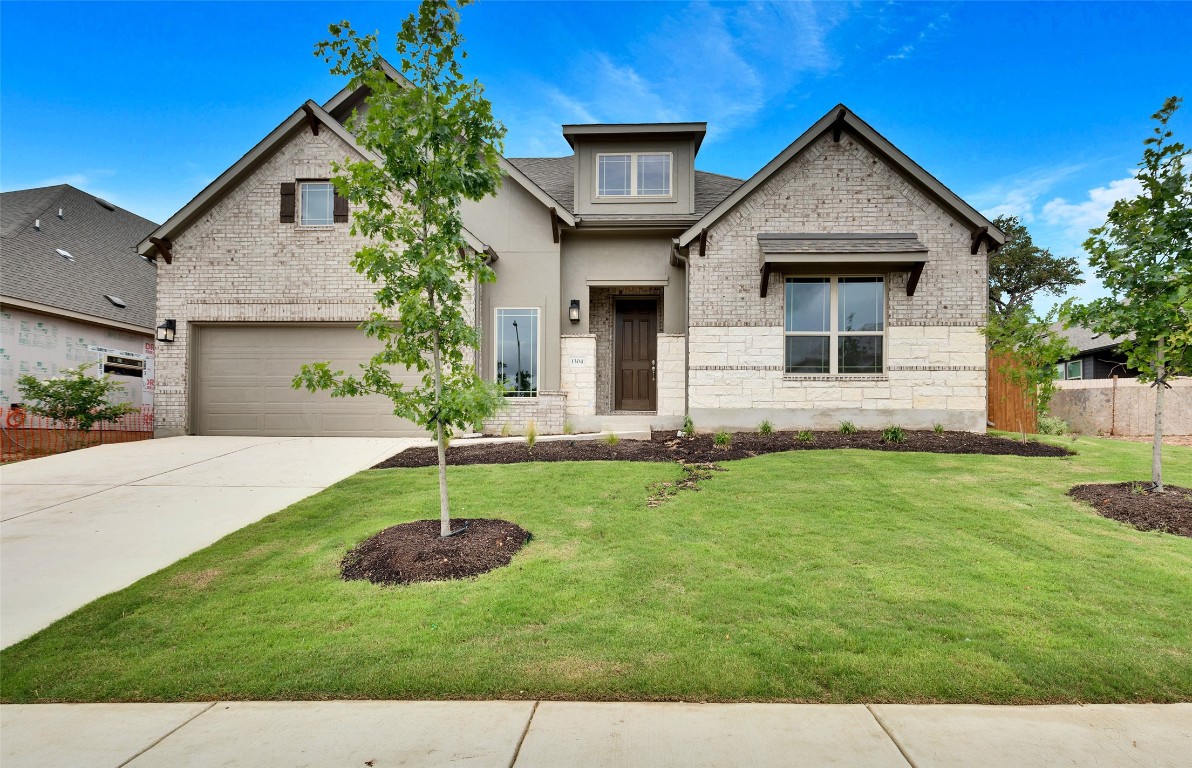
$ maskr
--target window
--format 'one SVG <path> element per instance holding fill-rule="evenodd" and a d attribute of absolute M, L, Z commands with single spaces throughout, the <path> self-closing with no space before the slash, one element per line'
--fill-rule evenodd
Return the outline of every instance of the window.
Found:
<path fill-rule="evenodd" d="M 823 277 L 819 278 L 787 278 L 785 288 L 785 372 L 789 374 L 876 374 L 884 371 L 884 280 L 880 277 Z"/>
<path fill-rule="evenodd" d="M 522 309 L 496 309 L 496 380 L 505 388 L 507 397 L 533 397 L 537 396 L 538 352 L 538 308 Z"/>
<path fill-rule="evenodd" d="M 299 184 L 300 202 L 300 224 L 307 226 L 328 226 L 334 224 L 334 189 L 331 182 L 303 182 Z"/>
<path fill-rule="evenodd" d="M 132 358 L 108 354 L 104 356 L 103 367 L 103 373 L 125 376 L 129 376 L 141 378 L 144 374 L 145 362 L 143 359 Z"/>
<path fill-rule="evenodd" d="M 1070 380 L 1083 378 L 1083 362 L 1082 358 L 1077 360 L 1069 361 L 1066 365 L 1066 378 Z"/>
<path fill-rule="evenodd" d="M 672 155 L 668 153 L 624 153 L 620 154 L 598 154 L 597 159 L 597 196 L 602 197 L 665 196 L 671 196 L 671 175 Z"/>

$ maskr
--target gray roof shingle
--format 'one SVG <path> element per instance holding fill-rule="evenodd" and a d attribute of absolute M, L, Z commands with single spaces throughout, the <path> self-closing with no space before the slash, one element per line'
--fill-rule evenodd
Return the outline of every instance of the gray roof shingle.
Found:
<path fill-rule="evenodd" d="M 63 185 L 0 193 L 0 295 L 152 329 L 155 324 L 156 267 L 136 254 L 136 244 L 157 228 L 157 224 L 71 186 Z M 127 304 L 126 309 L 115 306 L 104 295 L 117 296 Z M 61 256 L 56 249 L 67 251 L 74 260 Z M 33 225 L 40 218 L 40 230 Z"/>
<path fill-rule="evenodd" d="M 1058 322 L 1051 325 L 1050 329 L 1059 336 L 1064 338 L 1081 352 L 1085 352 L 1102 349 L 1114 346 L 1132 337 L 1132 333 L 1121 337 L 1113 337 L 1103 334 L 1096 333 L 1090 329 L 1082 326 L 1074 326 L 1070 328 L 1064 328 L 1064 323 Z"/>
<path fill-rule="evenodd" d="M 569 211 L 574 211 L 574 156 L 552 158 L 506 158 L 511 163 Z M 719 174 L 695 170 L 695 213 L 688 218 L 699 219 L 742 184 L 743 180 Z"/>
<path fill-rule="evenodd" d="M 913 253 L 927 252 L 928 248 L 912 233 L 870 234 L 782 233 L 760 233 L 757 238 L 762 251 L 766 253 L 798 254 L 833 253 Z"/>

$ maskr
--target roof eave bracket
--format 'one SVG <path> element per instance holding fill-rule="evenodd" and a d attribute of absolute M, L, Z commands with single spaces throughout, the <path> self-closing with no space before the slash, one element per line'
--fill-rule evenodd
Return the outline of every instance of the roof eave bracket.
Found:
<path fill-rule="evenodd" d="M 970 251 L 971 255 L 977 255 L 982 239 L 986 240 L 990 243 L 996 243 L 990 235 L 988 226 L 983 226 L 975 230 L 971 235 L 971 246 Z"/>
<path fill-rule="evenodd" d="M 303 103 L 302 108 L 307 117 L 307 120 L 313 135 L 318 136 L 321 122 L 317 115 L 309 104 Z"/>
<path fill-rule="evenodd" d="M 706 227 L 700 230 L 699 239 L 699 254 L 700 258 L 704 258 L 706 255 L 706 249 L 708 237 L 708 231 Z"/>
<path fill-rule="evenodd" d="M 557 209 L 554 207 L 550 207 L 549 209 L 551 220 L 551 225 L 553 242 L 557 245 L 560 241 L 560 221 Z"/>
<path fill-rule="evenodd" d="M 172 242 L 167 238 L 151 237 L 148 238 L 151 243 L 156 246 L 163 259 L 167 265 L 172 264 L 173 257 L 172 252 Z M 149 257 L 156 260 L 156 255 Z"/>
<path fill-rule="evenodd" d="M 768 293 L 768 284 L 770 280 L 772 265 L 767 262 L 763 262 L 761 269 L 761 277 L 760 290 L 759 294 L 761 298 L 766 298 Z"/>
<path fill-rule="evenodd" d="M 832 130 L 833 140 L 836 144 L 840 142 L 845 126 L 845 121 L 846 111 L 843 107 L 838 110 L 835 120 L 832 124 Z"/>

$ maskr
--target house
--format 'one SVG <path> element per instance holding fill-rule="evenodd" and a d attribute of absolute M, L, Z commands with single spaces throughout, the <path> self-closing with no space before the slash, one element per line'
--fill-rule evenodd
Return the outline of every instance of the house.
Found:
<path fill-rule="evenodd" d="M 562 126 L 573 154 L 557 158 L 501 158 L 504 183 L 497 196 L 464 206 L 468 245 L 489 254 L 498 280 L 473 289 L 471 301 L 484 341 L 475 359 L 484 375 L 506 383 L 510 407 L 485 428 L 535 426 L 541 434 L 647 421 L 655 427 L 678 426 L 688 413 L 699 428 L 754 428 L 765 418 L 780 428 L 834 428 L 844 419 L 866 429 L 888 426 L 984 431 L 986 420 L 985 314 L 988 252 L 1005 241 L 998 229 L 843 105 L 834 107 L 750 179 L 740 180 L 695 169 L 707 125 L 701 122 Z M 355 327 L 373 307 L 373 286 L 350 269 L 349 257 L 360 245 L 348 232 L 350 209 L 328 182 L 333 161 L 368 157 L 343 125 L 368 92 L 346 88 L 322 105 L 309 100 L 139 246 L 139 252 L 158 261 L 158 323 L 176 330 L 174 342 L 158 344 L 157 434 L 372 435 L 423 434 L 415 425 L 396 419 L 383 398 L 334 399 L 291 389 L 290 380 L 304 362 L 327 360 L 347 369 L 374 349 Z"/>
<path fill-rule="evenodd" d="M 1064 338 L 1078 350 L 1076 355 L 1057 364 L 1056 369 L 1056 378 L 1061 380 L 1108 379 L 1117 376 L 1123 378 L 1133 378 L 1138 376 L 1138 370 L 1128 367 L 1125 354 L 1119 350 L 1118 346 L 1127 337 L 1110 337 L 1081 326 L 1074 326 L 1067 329 L 1062 322 L 1051 325 L 1051 331 Z"/>
<path fill-rule="evenodd" d="M 0 193 L 0 404 L 6 412 L 22 400 L 15 383 L 25 373 L 41 378 L 57 375 L 58 371 L 92 361 L 96 375 L 107 373 L 125 389 L 115 396 L 149 412 L 153 404 L 156 265 L 136 252 L 136 246 L 157 224 L 66 184 Z M 6 417 L 6 426 L 17 426 L 22 419 Z"/>

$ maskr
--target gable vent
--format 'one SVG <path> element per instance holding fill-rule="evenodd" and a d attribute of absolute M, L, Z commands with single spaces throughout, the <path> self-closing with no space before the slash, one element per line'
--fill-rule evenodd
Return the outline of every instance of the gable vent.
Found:
<path fill-rule="evenodd" d="M 56 250 L 57 254 L 69 261 L 74 262 L 75 258 L 71 253 L 63 249 L 59 248 Z"/>
<path fill-rule="evenodd" d="M 105 297 L 110 303 L 119 308 L 126 308 L 127 306 L 126 302 L 119 297 L 111 295 L 105 295 Z"/>

